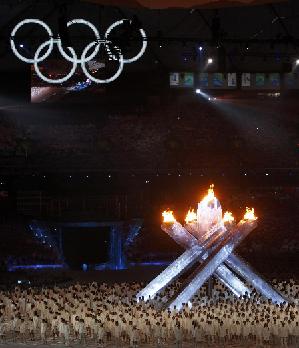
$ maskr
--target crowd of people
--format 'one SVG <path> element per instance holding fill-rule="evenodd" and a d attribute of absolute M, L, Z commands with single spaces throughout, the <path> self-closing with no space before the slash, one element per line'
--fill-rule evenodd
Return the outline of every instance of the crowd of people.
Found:
<path fill-rule="evenodd" d="M 273 285 L 289 299 L 290 303 L 275 304 L 254 292 L 237 299 L 221 284 L 216 282 L 209 297 L 204 286 L 194 297 L 191 304 L 184 304 L 182 311 L 163 309 L 167 300 L 179 288 L 179 281 L 167 288 L 153 300 L 146 302 L 142 299 L 137 299 L 137 295 L 143 283 L 121 283 L 110 285 L 104 283 L 74 284 L 64 287 L 21 288 L 17 287 L 9 291 L 0 291 L 0 338 L 2 342 L 17 342 L 28 343 L 32 342 L 53 343 L 62 342 L 67 346 L 73 343 L 79 343 L 86 346 L 95 344 L 100 347 L 106 347 L 112 344 L 117 347 L 134 347 L 147 345 L 154 347 L 182 347 L 183 342 L 193 347 L 201 347 L 206 344 L 215 347 L 225 347 L 228 343 L 243 346 L 268 346 L 299 347 L 299 284 L 292 280 L 281 282 L 273 280 Z"/>
<path fill-rule="evenodd" d="M 57 166 L 71 160 L 95 168 L 120 170 L 138 167 L 144 169 L 190 168 L 271 167 L 296 167 L 298 163 L 297 149 L 298 139 L 295 130 L 297 126 L 294 108 L 290 109 L 286 103 L 277 103 L 274 115 L 267 103 L 254 101 L 227 103 L 223 101 L 209 102 L 194 100 L 187 102 L 168 102 L 158 107 L 150 106 L 144 107 L 142 113 L 133 110 L 111 115 L 107 112 L 99 117 L 97 121 L 84 115 L 84 122 L 63 121 L 63 116 L 58 124 L 55 118 L 42 124 L 32 121 L 21 125 L 11 120 L 0 120 L 1 147 L 0 156 L 22 156 L 41 166 L 45 158 Z M 279 136 L 280 142 L 276 141 Z"/>

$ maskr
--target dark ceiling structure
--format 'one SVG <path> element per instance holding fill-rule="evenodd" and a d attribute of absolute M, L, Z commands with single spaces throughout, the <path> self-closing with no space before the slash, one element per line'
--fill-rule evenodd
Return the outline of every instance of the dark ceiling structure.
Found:
<path fill-rule="evenodd" d="M 86 1 L 91 2 L 107 6 L 116 6 L 136 8 L 162 9 L 181 8 L 206 8 L 206 9 L 227 7 L 244 6 L 251 6 L 264 4 L 268 3 L 281 2 L 286 0 L 226 0 L 83 0 Z"/>
<path fill-rule="evenodd" d="M 11 30 L 21 20 L 27 18 L 38 18 L 48 23 L 55 34 L 59 32 L 58 24 L 62 11 L 67 19 L 84 18 L 97 26 L 102 36 L 112 22 L 124 18 L 137 18 L 139 24 L 147 34 L 148 46 L 144 56 L 137 62 L 126 67 L 126 71 L 151 71 L 155 70 L 172 71 L 199 71 L 199 60 L 204 61 L 211 56 L 215 59 L 214 67 L 220 71 L 277 71 L 286 72 L 291 70 L 294 62 L 299 58 L 299 0 L 281 1 L 255 0 L 122 0 L 2 0 L 0 4 L 0 55 L 1 69 L 6 71 L 28 68 L 13 55 L 9 43 Z M 19 42 L 33 51 L 45 38 L 44 33 L 29 25 L 20 33 Z M 91 33 L 77 26 L 71 30 L 72 44 L 78 51 L 91 40 Z M 128 50 L 128 54 L 138 52 L 140 36 L 127 37 L 128 46 L 121 49 Z"/>

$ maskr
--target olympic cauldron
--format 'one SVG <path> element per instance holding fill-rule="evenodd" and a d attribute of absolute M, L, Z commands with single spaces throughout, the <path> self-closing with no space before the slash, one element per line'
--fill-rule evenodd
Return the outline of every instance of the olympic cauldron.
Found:
<path fill-rule="evenodd" d="M 161 228 L 181 246 L 187 250 L 137 294 L 137 299 L 147 301 L 154 298 L 160 291 L 197 263 L 199 264 L 175 294 L 166 302 L 165 307 L 180 309 L 184 303 L 188 303 L 206 281 L 213 275 L 225 285 L 232 293 L 238 297 L 245 295 L 250 296 L 251 292 L 250 285 L 254 288 L 265 298 L 279 304 L 288 301 L 285 297 L 273 288 L 250 266 L 233 251 L 257 226 L 257 218 L 254 214 L 254 209 L 247 208 L 243 219 L 236 224 L 231 212 L 226 212 L 222 217 L 222 208 L 214 193 L 212 184 L 207 194 L 198 205 L 197 212 L 189 210 L 183 227 L 175 218 L 172 211 L 166 211 L 162 213 L 164 220 Z"/>

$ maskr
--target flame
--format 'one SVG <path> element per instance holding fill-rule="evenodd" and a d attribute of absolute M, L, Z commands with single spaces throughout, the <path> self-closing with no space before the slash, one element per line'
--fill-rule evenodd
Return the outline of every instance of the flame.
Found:
<path fill-rule="evenodd" d="M 225 212 L 223 219 L 223 223 L 227 222 L 230 223 L 234 221 L 235 220 L 232 214 L 233 213 L 226 211 L 228 212 Z"/>
<path fill-rule="evenodd" d="M 190 208 L 186 216 L 185 220 L 186 224 L 188 224 L 196 221 L 197 219 L 197 215 L 194 210 L 195 209 L 190 210 Z"/>
<path fill-rule="evenodd" d="M 176 220 L 173 214 L 173 211 L 169 210 L 167 210 L 162 213 L 163 218 L 163 222 L 166 223 L 174 223 Z"/>
<path fill-rule="evenodd" d="M 251 208 L 246 207 L 246 213 L 244 215 L 244 220 L 256 220 L 257 218 L 254 214 L 254 208 L 250 209 Z"/>
<path fill-rule="evenodd" d="M 211 184 L 209 189 L 208 190 L 208 194 L 204 197 L 202 201 L 209 202 L 215 198 L 214 189 L 214 184 Z"/>

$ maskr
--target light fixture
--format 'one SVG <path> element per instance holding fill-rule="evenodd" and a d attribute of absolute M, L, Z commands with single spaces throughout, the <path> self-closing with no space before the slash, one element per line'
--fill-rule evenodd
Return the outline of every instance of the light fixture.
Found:
<path fill-rule="evenodd" d="M 202 51 L 203 49 L 203 47 L 201 45 L 199 48 L 199 51 Z"/>
<path fill-rule="evenodd" d="M 200 94 L 201 93 L 201 89 L 197 89 L 195 90 L 196 94 Z"/>
<path fill-rule="evenodd" d="M 208 64 L 212 64 L 213 63 L 213 59 L 212 58 L 208 58 Z"/>
<path fill-rule="evenodd" d="M 296 65 L 299 65 L 299 59 L 296 60 Z"/>

